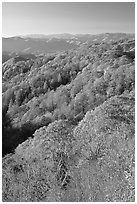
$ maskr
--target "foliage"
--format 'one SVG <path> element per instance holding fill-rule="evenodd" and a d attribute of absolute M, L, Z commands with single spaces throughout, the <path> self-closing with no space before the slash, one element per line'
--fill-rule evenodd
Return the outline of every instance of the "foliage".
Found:
<path fill-rule="evenodd" d="M 135 151 L 134 140 L 134 97 L 128 94 L 124 94 L 118 97 L 113 97 L 97 108 L 93 111 L 89 111 L 76 128 L 66 121 L 60 120 L 53 123 L 47 127 L 43 127 L 35 131 L 33 138 L 30 138 L 16 148 L 15 154 L 9 156 L 11 161 L 10 164 L 8 156 L 3 158 L 3 201 L 46 201 L 65 201 L 78 202 L 113 201 L 134 201 L 134 190 L 135 186 L 134 181 L 134 155 Z"/>
<path fill-rule="evenodd" d="M 73 202 L 118 201 L 134 201 L 134 129 L 134 124 L 135 80 L 135 69 L 134 54 L 135 40 L 129 41 L 127 38 L 119 41 L 97 43 L 93 42 L 88 42 L 84 44 L 80 44 L 76 50 L 69 51 L 45 56 L 40 56 L 35 59 L 24 61 L 19 61 L 15 59 L 11 59 L 3 64 L 3 101 L 2 122 L 3 133 L 2 137 L 3 143 L 3 201 L 16 202 L 32 202 L 43 201 L 47 202 L 54 201 Z"/>
<path fill-rule="evenodd" d="M 123 96 L 119 97 L 115 97 L 106 102 L 102 105 L 91 112 L 87 113 L 83 121 L 81 121 L 74 131 L 74 135 L 77 142 L 75 146 L 74 145 L 75 152 L 79 152 L 81 156 L 79 163 L 77 163 L 79 175 L 79 180 L 81 180 L 82 197 L 82 201 L 93 201 L 91 202 L 100 201 L 117 201 L 115 202 L 124 201 L 129 201 L 134 200 L 134 191 L 135 185 L 134 170 L 134 156 L 135 152 L 134 135 L 134 98 L 130 98 L 127 96 Z"/>
<path fill-rule="evenodd" d="M 29 139 L 17 147 L 16 154 L 12 155 L 10 159 L 15 158 L 17 161 L 9 163 L 7 160 L 7 155 L 3 160 L 4 169 L 3 172 L 3 181 L 6 182 L 4 186 L 11 187 L 10 178 L 12 179 L 12 191 L 14 195 L 9 194 L 9 189 L 3 189 L 3 200 L 11 201 L 40 201 L 44 199 L 45 201 L 50 198 L 48 198 L 47 191 L 49 191 L 48 194 L 57 186 L 61 189 L 64 189 L 69 181 L 70 177 L 68 175 L 67 177 L 69 152 L 71 151 L 72 146 L 71 144 L 73 140 L 72 133 L 72 129 L 71 125 L 67 122 L 59 120 L 61 121 L 56 121 L 48 126 L 49 128 L 43 127 L 36 131 L 34 135 L 34 139 Z M 25 192 L 25 194 L 22 196 L 22 192 Z M 15 181 L 18 179 L 19 183 Z M 14 171 L 11 171 L 12 168 Z M 16 172 L 15 170 L 16 166 Z"/>

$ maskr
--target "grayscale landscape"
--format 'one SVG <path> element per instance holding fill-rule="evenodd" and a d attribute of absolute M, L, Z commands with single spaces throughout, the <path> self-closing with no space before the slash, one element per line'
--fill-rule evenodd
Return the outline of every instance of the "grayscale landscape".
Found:
<path fill-rule="evenodd" d="M 100 3 L 86 2 L 20 2 L 2 2 L 2 9 L 2 202 L 135 202 L 135 2 L 104 2 Z"/>

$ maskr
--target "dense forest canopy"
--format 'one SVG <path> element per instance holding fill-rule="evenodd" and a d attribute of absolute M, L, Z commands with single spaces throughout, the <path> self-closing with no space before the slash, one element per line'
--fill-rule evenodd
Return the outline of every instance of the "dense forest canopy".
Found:
<path fill-rule="evenodd" d="M 29 59 L 22 56 L 20 58 L 15 56 L 4 62 L 2 66 L 2 98 L 3 102 L 2 115 L 2 126 L 3 132 L 2 136 L 3 148 L 3 201 L 8 201 L 12 202 L 21 201 L 70 201 L 74 202 L 81 201 L 107 201 L 134 201 L 134 147 L 134 133 L 135 73 L 135 42 L 134 38 L 120 38 L 119 40 L 105 41 L 88 41 L 85 43 L 81 43 L 73 50 L 62 51 L 58 53 L 52 53 L 39 56 L 30 55 Z"/>

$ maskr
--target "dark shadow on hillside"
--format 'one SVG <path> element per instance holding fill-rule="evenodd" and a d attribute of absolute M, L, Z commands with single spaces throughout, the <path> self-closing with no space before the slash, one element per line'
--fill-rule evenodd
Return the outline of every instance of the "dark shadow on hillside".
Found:
<path fill-rule="evenodd" d="M 16 128 L 12 127 L 11 121 L 7 113 L 6 107 L 5 109 L 4 107 L 2 114 L 2 156 L 4 156 L 9 153 L 13 153 L 15 149 L 19 144 L 23 142 L 30 137 L 33 137 L 33 132 L 34 134 L 35 130 L 41 127 L 40 125 L 30 123 L 30 122 L 23 124 L 20 128 Z"/>

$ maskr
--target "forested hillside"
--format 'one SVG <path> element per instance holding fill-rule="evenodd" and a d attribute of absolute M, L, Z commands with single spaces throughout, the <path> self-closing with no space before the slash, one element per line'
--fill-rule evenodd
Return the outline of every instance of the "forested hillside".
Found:
<path fill-rule="evenodd" d="M 3 63 L 2 68 L 3 93 L 2 94 L 3 105 L 2 116 L 2 124 L 3 132 L 2 136 L 3 160 L 3 201 L 8 201 L 12 202 L 21 201 L 23 202 L 28 201 L 65 201 L 69 202 L 86 201 L 90 202 L 111 201 L 135 201 L 134 191 L 135 187 L 134 168 L 134 150 L 135 146 L 134 141 L 134 125 L 135 81 L 135 42 L 134 38 L 131 39 L 125 38 L 120 40 L 104 42 L 87 41 L 86 43 L 80 43 L 76 49 L 38 56 L 34 59 L 20 59 L 14 57 Z"/>

